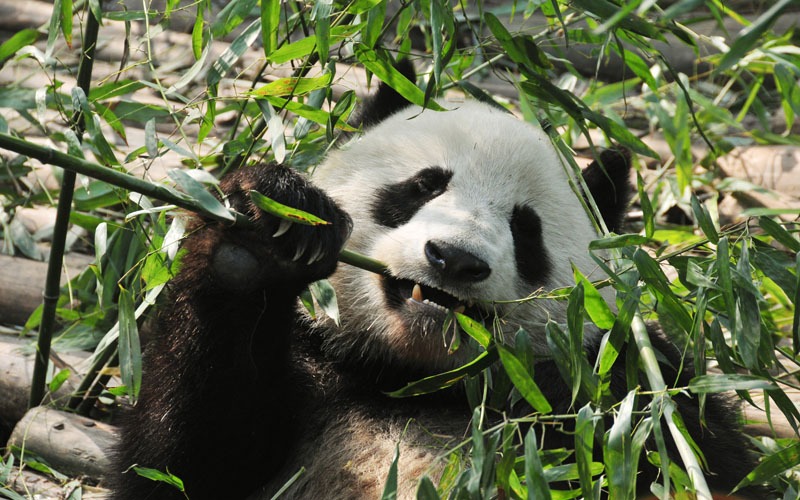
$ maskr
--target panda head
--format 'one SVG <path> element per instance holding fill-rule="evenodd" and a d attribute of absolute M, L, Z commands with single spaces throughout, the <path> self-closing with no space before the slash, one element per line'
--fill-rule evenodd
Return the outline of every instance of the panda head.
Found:
<path fill-rule="evenodd" d="M 347 248 L 386 263 L 390 276 L 382 276 L 341 263 L 331 279 L 338 296 L 341 326 L 325 325 L 323 346 L 331 356 L 353 362 L 398 363 L 428 371 L 448 369 L 466 360 L 462 353 L 448 354 L 450 336 L 442 330 L 449 310 L 464 310 L 470 316 L 491 321 L 491 329 L 510 340 L 521 327 L 528 332 L 538 353 L 547 354 L 544 326 L 548 320 L 565 321 L 565 303 L 548 300 L 520 301 L 538 290 L 548 290 L 573 284 L 572 264 L 589 276 L 596 266 L 588 254 L 588 244 L 598 236 L 579 199 L 570 186 L 568 171 L 545 132 L 485 103 L 465 102 L 448 111 L 436 112 L 411 106 L 388 117 L 330 155 L 314 174 L 315 183 L 327 191 L 353 219 L 354 229 Z M 618 224 L 628 199 L 628 157 L 609 152 L 601 161 L 603 168 L 594 164 L 583 174 L 609 226 Z"/>

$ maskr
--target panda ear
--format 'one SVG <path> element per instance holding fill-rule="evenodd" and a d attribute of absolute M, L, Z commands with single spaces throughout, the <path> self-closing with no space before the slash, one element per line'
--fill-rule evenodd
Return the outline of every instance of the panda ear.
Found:
<path fill-rule="evenodd" d="M 411 103 L 392 88 L 381 81 L 376 92 L 363 100 L 353 119 L 350 120 L 350 124 L 357 127 L 360 126 L 365 129 L 376 125 L 393 114 L 410 105 Z M 395 69 L 412 82 L 416 81 L 416 73 L 414 65 L 410 60 L 405 59 L 395 63 Z"/>
<path fill-rule="evenodd" d="M 602 216 L 609 231 L 618 232 L 620 228 L 631 194 L 631 185 L 629 179 L 631 160 L 630 152 L 625 149 L 610 149 L 602 152 L 599 158 L 594 161 L 584 170 L 582 174 L 588 188 Z"/>

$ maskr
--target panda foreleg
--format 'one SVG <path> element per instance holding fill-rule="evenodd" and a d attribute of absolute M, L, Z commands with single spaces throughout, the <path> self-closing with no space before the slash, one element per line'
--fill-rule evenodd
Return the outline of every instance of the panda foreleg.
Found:
<path fill-rule="evenodd" d="M 233 209 L 248 215 L 256 226 L 251 229 L 230 228 L 218 223 L 201 224 L 191 230 L 185 242 L 181 271 L 170 284 L 168 304 L 160 310 L 158 332 L 146 347 L 142 385 L 137 404 L 122 416 L 114 472 L 109 481 L 115 499 L 158 499 L 185 498 L 176 488 L 140 477 L 129 468 L 134 465 L 172 473 L 183 480 L 190 499 L 243 498 L 278 469 L 292 441 L 292 410 L 302 391 L 290 363 L 291 333 L 295 324 L 297 295 L 311 282 L 329 276 L 336 267 L 338 253 L 350 232 L 350 219 L 321 191 L 287 168 L 270 165 L 243 169 L 223 179 L 221 187 Z M 317 215 L 331 224 L 315 227 L 285 223 L 253 206 L 248 191 L 256 190 L 279 202 Z"/>

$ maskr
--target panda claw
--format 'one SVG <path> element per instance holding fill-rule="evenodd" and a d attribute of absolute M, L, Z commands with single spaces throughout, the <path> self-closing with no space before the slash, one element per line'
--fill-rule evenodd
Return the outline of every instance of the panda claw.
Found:
<path fill-rule="evenodd" d="M 273 238 L 276 238 L 286 233 L 290 228 L 292 224 L 292 222 L 288 220 L 284 219 L 283 218 L 280 222 L 280 223 L 278 228 L 273 235 Z"/>
<path fill-rule="evenodd" d="M 299 247 L 298 247 L 295 254 L 292 258 L 292 261 L 297 262 L 295 261 L 299 261 L 303 254 L 305 250 L 305 246 L 301 246 Z"/>
<path fill-rule="evenodd" d="M 318 242 L 313 252 L 307 261 L 307 265 L 310 265 L 322 259 L 325 253 L 322 250 L 322 244 Z"/>

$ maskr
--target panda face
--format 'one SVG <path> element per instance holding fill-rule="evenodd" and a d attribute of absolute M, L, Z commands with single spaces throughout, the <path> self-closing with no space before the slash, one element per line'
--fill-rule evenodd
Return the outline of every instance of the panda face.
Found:
<path fill-rule="evenodd" d="M 334 355 L 374 360 L 400 361 L 430 369 L 447 369 L 465 360 L 462 354 L 448 355 L 449 336 L 442 333 L 448 310 L 457 310 L 495 325 L 497 333 L 511 339 L 520 327 L 528 331 L 539 353 L 547 353 L 543 326 L 548 320 L 563 321 L 566 309 L 562 302 L 539 300 L 519 301 L 540 289 L 548 290 L 572 284 L 572 263 L 588 275 L 594 268 L 586 247 L 597 236 L 575 193 L 570 188 L 565 166 L 544 132 L 496 109 L 469 101 L 448 112 L 436 112 L 412 107 L 394 115 L 334 153 L 315 171 L 313 179 L 353 217 L 354 229 L 347 247 L 386 263 L 391 276 L 380 276 L 343 264 L 331 278 L 339 298 L 341 326 L 326 330 L 326 345 Z"/>

